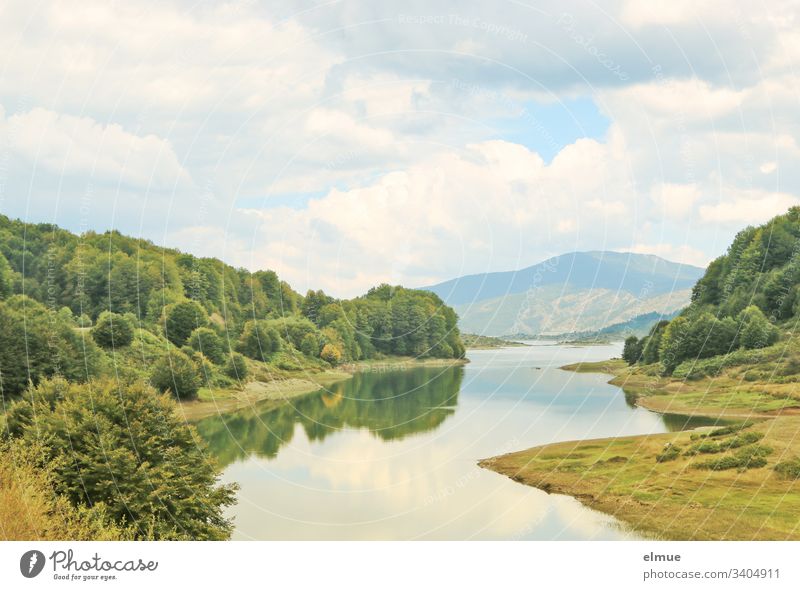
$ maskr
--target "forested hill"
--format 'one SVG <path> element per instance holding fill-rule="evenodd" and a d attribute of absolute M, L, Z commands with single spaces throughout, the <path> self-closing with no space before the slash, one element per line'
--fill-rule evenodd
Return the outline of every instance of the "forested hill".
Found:
<path fill-rule="evenodd" d="M 712 262 L 703 276 L 693 288 L 690 305 L 674 320 L 657 323 L 643 340 L 632 338 L 626 341 L 626 361 L 648 364 L 659 362 L 665 373 L 687 374 L 697 370 L 698 360 L 727 354 L 742 349 L 766 348 L 781 340 L 792 338 L 800 308 L 800 208 L 796 207 L 758 227 L 749 227 L 739 232 L 725 254 Z"/>
<path fill-rule="evenodd" d="M 18 394 L 31 381 L 57 374 L 72 380 L 84 380 L 103 370 L 104 352 L 125 350 L 135 338 L 139 348 L 148 352 L 138 364 L 157 363 L 159 351 L 192 360 L 200 373 L 223 382 L 248 369 L 241 355 L 264 362 L 278 357 L 286 368 L 299 368 L 306 362 L 322 366 L 386 355 L 459 358 L 464 354 L 454 311 L 433 294 L 384 285 L 371 289 L 365 296 L 342 301 L 315 290 L 301 296 L 271 271 L 248 272 L 213 258 L 201 258 L 113 232 L 77 235 L 49 224 L 30 224 L 0 216 L 0 365 L 2 394 Z M 170 358 L 170 370 L 174 372 L 175 360 Z M 181 388 L 172 378 L 171 389 Z"/>

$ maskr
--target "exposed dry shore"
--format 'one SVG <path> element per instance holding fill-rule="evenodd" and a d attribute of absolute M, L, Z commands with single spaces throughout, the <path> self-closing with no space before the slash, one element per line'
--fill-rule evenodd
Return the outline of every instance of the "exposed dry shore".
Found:
<path fill-rule="evenodd" d="M 746 417 L 753 424 L 746 430 L 761 437 L 757 444 L 771 449 L 765 466 L 758 468 L 714 470 L 697 468 L 700 464 L 723 454 L 686 455 L 685 451 L 700 441 L 731 441 L 736 434 L 710 437 L 714 427 L 663 434 L 555 443 L 483 460 L 479 464 L 522 483 L 553 493 L 571 495 L 589 507 L 611 514 L 632 528 L 648 536 L 667 539 L 748 540 L 800 540 L 800 480 L 787 480 L 774 471 L 775 464 L 800 456 L 800 405 L 793 391 L 776 384 L 746 383 L 724 377 L 688 382 L 633 372 L 621 360 L 566 366 L 566 370 L 607 373 L 614 376 L 610 382 L 622 387 L 629 401 L 654 411 L 706 416 L 739 421 Z M 656 458 L 672 446 L 682 451 L 675 459 L 659 462 Z"/>

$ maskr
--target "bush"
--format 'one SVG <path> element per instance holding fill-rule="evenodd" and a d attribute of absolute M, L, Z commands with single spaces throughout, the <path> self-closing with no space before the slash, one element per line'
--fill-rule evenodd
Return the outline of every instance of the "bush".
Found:
<path fill-rule="evenodd" d="M 281 350 L 282 346 L 282 341 L 278 330 L 269 322 L 265 320 L 259 320 L 257 321 L 248 321 L 245 326 L 239 341 L 238 350 L 248 357 L 257 360 L 267 361 L 273 354 Z"/>
<path fill-rule="evenodd" d="M 319 357 L 332 365 L 336 365 L 340 362 L 342 355 L 341 351 L 335 345 L 328 343 L 322 349 Z"/>
<path fill-rule="evenodd" d="M 202 327 L 194 330 L 191 334 L 188 340 L 188 345 L 194 350 L 200 352 L 212 362 L 216 364 L 223 364 L 225 361 L 225 349 L 223 341 L 215 331 L 206 327 Z"/>
<path fill-rule="evenodd" d="M 741 329 L 740 342 L 745 349 L 753 349 L 764 348 L 773 344 L 778 340 L 779 334 L 777 327 L 770 323 L 761 310 L 756 305 L 750 305 L 739 314 L 739 321 L 742 327 Z"/>
<path fill-rule="evenodd" d="M 53 464 L 43 463 L 41 459 L 46 450 L 44 446 L 19 439 L 10 441 L 0 441 L 0 518 L 3 540 L 74 540 L 127 540 L 133 538 L 133 531 L 117 525 L 110 519 L 106 506 L 101 502 L 94 503 L 90 508 L 84 506 L 74 507 L 66 496 L 56 493 Z"/>
<path fill-rule="evenodd" d="M 731 469 L 736 469 L 745 470 L 751 468 L 757 468 L 764 467 L 767 463 L 766 457 L 774 451 L 771 447 L 759 445 L 752 445 L 741 449 L 734 454 L 725 456 L 696 464 L 695 467 L 699 469 L 705 469 L 717 471 Z"/>
<path fill-rule="evenodd" d="M 52 467 L 56 492 L 67 497 L 73 506 L 105 504 L 110 518 L 120 526 L 130 525 L 137 539 L 223 540 L 230 536 L 232 524 L 223 514 L 224 509 L 235 501 L 234 486 L 216 484 L 219 472 L 211 460 L 202 441 L 178 414 L 174 401 L 140 382 L 120 386 L 117 380 L 96 381 L 82 385 L 55 379 L 43 382 L 21 401 L 13 405 L 9 412 L 9 434 L 30 444 L 43 444 L 42 463 Z"/>
<path fill-rule="evenodd" d="M 747 428 L 751 427 L 754 423 L 745 421 L 737 424 L 734 424 L 712 430 L 709 434 L 710 437 L 720 437 L 739 432 Z"/>
<path fill-rule="evenodd" d="M 660 463 L 675 460 L 680 454 L 681 448 L 671 443 L 667 443 L 664 448 L 660 454 L 656 456 L 656 461 Z"/>
<path fill-rule="evenodd" d="M 178 346 L 183 346 L 193 331 L 198 328 L 207 326 L 208 322 L 208 317 L 206 312 L 197 302 L 189 300 L 174 304 L 167 307 L 165 318 L 165 335 L 169 341 Z"/>
<path fill-rule="evenodd" d="M 757 442 L 762 439 L 764 435 L 762 433 L 754 432 L 746 432 L 731 439 L 720 442 L 719 445 L 722 450 L 739 448 Z"/>
<path fill-rule="evenodd" d="M 17 295 L 0 302 L 0 392 L 4 395 L 17 395 L 26 389 L 30 383 L 37 384 L 41 379 L 59 374 L 71 380 L 82 381 L 97 374 L 102 367 L 102 354 L 92 339 L 77 331 L 59 315 L 50 311 L 46 307 L 23 295 Z"/>
<path fill-rule="evenodd" d="M 190 399 L 196 397 L 200 385 L 200 381 L 195 364 L 186 354 L 177 350 L 171 350 L 156 362 L 151 375 L 151 383 L 158 390 L 164 392 L 170 391 L 179 399 Z"/>
<path fill-rule="evenodd" d="M 203 353 L 195 351 L 190 357 L 196 368 L 201 384 L 209 386 L 213 384 L 215 373 L 215 366 Z"/>
<path fill-rule="evenodd" d="M 227 376 L 240 381 L 245 381 L 249 373 L 248 365 L 243 355 L 232 351 L 225 366 L 224 371 Z"/>
<path fill-rule="evenodd" d="M 723 450 L 718 442 L 707 440 L 703 441 L 693 445 L 684 453 L 688 456 L 693 456 L 698 454 L 712 454 L 721 452 Z"/>
<path fill-rule="evenodd" d="M 308 333 L 303 338 L 300 344 L 299 350 L 306 356 L 314 358 L 318 358 L 320 354 L 320 345 L 318 337 L 313 333 Z"/>
<path fill-rule="evenodd" d="M 96 343 L 102 347 L 111 349 L 131 345 L 134 335 L 134 327 L 128 318 L 116 313 L 105 311 L 100 314 L 95 325 L 91 331 L 92 336 Z"/>
<path fill-rule="evenodd" d="M 789 460 L 781 462 L 775 465 L 774 470 L 781 478 L 791 480 L 796 480 L 800 479 L 800 457 L 795 457 Z"/>

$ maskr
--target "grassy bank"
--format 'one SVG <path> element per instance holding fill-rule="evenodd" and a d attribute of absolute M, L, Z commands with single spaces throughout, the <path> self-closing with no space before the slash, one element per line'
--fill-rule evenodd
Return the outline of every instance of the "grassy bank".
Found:
<path fill-rule="evenodd" d="M 613 375 L 611 382 L 623 388 L 628 401 L 655 411 L 736 419 L 740 427 L 706 428 L 676 433 L 556 443 L 481 461 L 480 465 L 547 492 L 572 495 L 586 505 L 612 515 L 644 534 L 666 539 L 771 540 L 800 539 L 800 481 L 798 477 L 800 451 L 800 402 L 791 381 L 783 383 L 745 381 L 745 376 L 754 366 L 730 366 L 716 375 L 692 379 L 658 376 L 655 367 L 628 368 L 622 360 L 564 366 L 576 372 L 598 372 Z"/>
<path fill-rule="evenodd" d="M 421 367 L 451 366 L 455 364 L 465 364 L 467 360 L 445 359 L 417 359 L 410 357 L 392 357 L 384 359 L 373 359 L 345 364 L 333 369 L 322 370 L 314 368 L 298 371 L 284 371 L 273 368 L 265 367 L 258 373 L 261 380 L 250 382 L 240 388 L 201 388 L 197 400 L 180 402 L 180 411 L 187 421 L 196 421 L 209 416 L 233 411 L 256 404 L 264 404 L 270 402 L 280 404 L 292 399 L 318 391 L 334 383 L 351 378 L 355 372 L 384 372 L 411 369 Z"/>

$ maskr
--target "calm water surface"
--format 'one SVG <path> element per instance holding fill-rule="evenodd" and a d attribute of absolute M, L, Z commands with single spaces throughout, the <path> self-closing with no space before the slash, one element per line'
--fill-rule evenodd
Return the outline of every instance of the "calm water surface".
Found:
<path fill-rule="evenodd" d="M 225 468 L 224 479 L 240 483 L 239 502 L 231 511 L 236 523 L 235 539 L 622 539 L 637 537 L 612 518 L 584 507 L 571 497 L 550 495 L 476 466 L 478 459 L 555 441 L 663 432 L 683 426 L 683 421 L 628 406 L 620 389 L 606 383 L 608 376 L 561 371 L 558 367 L 571 362 L 606 359 L 620 354 L 620 344 L 580 347 L 549 345 L 468 352 L 471 363 L 463 367 L 431 368 L 359 374 L 350 380 L 276 409 L 255 408 L 202 420 L 197 427 Z"/>

